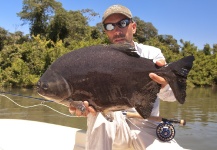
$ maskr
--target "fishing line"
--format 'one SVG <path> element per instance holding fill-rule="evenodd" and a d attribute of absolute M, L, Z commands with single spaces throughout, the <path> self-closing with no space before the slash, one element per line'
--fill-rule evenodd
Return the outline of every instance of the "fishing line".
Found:
<path fill-rule="evenodd" d="M 57 110 L 43 103 L 46 102 L 47 102 L 47 100 L 41 99 L 39 100 L 44 100 L 39 104 L 28 106 L 24 106 L 19 104 L 7 96 L 3 94 L 0 94 L 0 96 L 4 97 L 11 101 L 12 102 L 16 105 L 22 108 L 31 108 L 39 106 L 43 106 L 48 108 L 54 111 L 55 111 L 55 112 L 67 117 L 79 117 L 77 116 L 68 115 Z M 24 97 L 30 97 L 28 96 L 21 96 Z M 36 99 L 37 98 L 31 97 L 32 98 Z M 16 95 L 16 96 L 18 95 L 14 94 L 12 95 Z M 37 99 L 39 99 L 38 97 Z"/>
<path fill-rule="evenodd" d="M 26 96 L 24 95 L 18 94 L 7 92 L 0 91 L 0 93 L 8 94 L 13 96 L 17 96 L 27 98 L 38 100 L 49 102 L 54 102 L 52 101 L 51 101 L 41 98 L 34 97 L 30 96 Z"/>

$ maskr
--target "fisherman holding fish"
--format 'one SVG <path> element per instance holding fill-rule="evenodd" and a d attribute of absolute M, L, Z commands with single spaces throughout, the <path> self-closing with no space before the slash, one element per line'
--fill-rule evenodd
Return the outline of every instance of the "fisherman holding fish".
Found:
<path fill-rule="evenodd" d="M 72 106 L 68 109 L 73 115 L 74 113 L 78 116 L 87 116 L 87 139 L 85 148 L 88 150 L 114 150 L 119 149 L 154 150 L 158 149 L 177 150 L 184 148 L 180 147 L 174 139 L 168 142 L 163 142 L 158 139 L 156 135 L 156 128 L 158 123 L 153 121 L 147 120 L 140 118 L 130 118 L 121 111 L 113 112 L 114 119 L 111 123 L 105 119 L 101 113 L 97 112 L 91 107 L 87 101 L 83 101 L 86 108 L 86 112 L 82 112 Z M 132 19 L 132 15 L 131 11 L 127 8 L 121 5 L 113 5 L 108 8 L 104 13 L 102 20 L 105 32 L 109 39 L 111 43 L 117 44 L 124 43 L 129 43 L 134 46 L 140 56 L 149 59 L 153 59 L 154 63 L 160 66 L 164 66 L 166 62 L 161 50 L 155 47 L 150 46 L 137 43 L 133 41 L 133 36 L 136 32 L 137 25 Z M 161 89 L 156 100 L 154 104 L 154 108 L 152 109 L 151 116 L 159 116 L 159 100 L 168 101 L 172 102 L 177 100 L 174 96 L 173 92 L 168 84 L 165 79 L 151 72 L 149 75 L 151 79 L 160 84 L 161 84 Z M 126 112 L 136 113 L 136 109 L 130 109 Z"/>

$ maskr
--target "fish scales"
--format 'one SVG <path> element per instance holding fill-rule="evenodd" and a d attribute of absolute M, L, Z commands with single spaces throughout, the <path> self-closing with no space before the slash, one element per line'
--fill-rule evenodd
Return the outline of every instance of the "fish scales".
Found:
<path fill-rule="evenodd" d="M 123 110 L 131 107 L 135 107 L 139 114 L 144 118 L 148 118 L 150 115 L 156 98 L 161 86 L 149 78 L 149 72 L 157 73 L 166 79 L 174 92 L 176 98 L 180 103 L 184 103 L 186 95 L 186 79 L 188 73 L 192 67 L 194 58 L 193 56 L 189 56 L 178 61 L 170 64 L 165 67 L 160 68 L 155 65 L 152 60 L 140 57 L 134 48 L 128 44 L 118 45 L 120 44 L 115 44 L 111 45 L 99 45 L 82 48 L 68 53 L 59 58 L 47 69 L 38 82 L 38 93 L 42 96 L 48 99 L 69 106 L 71 102 L 76 106 L 80 107 L 81 103 L 76 103 L 76 101 L 80 102 L 86 100 L 90 102 L 88 103 L 98 111 L 110 111 Z"/>

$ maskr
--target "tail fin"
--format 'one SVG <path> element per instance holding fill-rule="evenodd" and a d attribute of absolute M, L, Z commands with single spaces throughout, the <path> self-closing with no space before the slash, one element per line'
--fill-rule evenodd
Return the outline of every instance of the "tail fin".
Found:
<path fill-rule="evenodd" d="M 194 56 L 187 56 L 175 62 L 169 64 L 162 68 L 162 70 L 166 71 L 166 74 L 165 71 L 162 75 L 162 73 L 156 73 L 159 75 L 165 78 L 165 79 L 168 83 L 173 91 L 174 94 L 178 102 L 182 104 L 185 102 L 186 92 L 186 81 L 188 74 L 193 66 Z"/>

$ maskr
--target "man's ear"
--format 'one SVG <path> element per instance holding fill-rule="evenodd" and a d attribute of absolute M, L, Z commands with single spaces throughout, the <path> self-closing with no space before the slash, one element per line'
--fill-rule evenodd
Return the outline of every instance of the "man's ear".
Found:
<path fill-rule="evenodd" d="M 136 32 L 137 25 L 134 21 L 132 25 L 133 30 L 133 34 L 137 33 Z"/>

